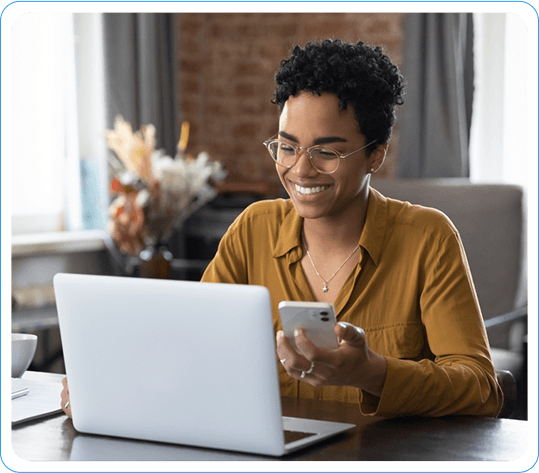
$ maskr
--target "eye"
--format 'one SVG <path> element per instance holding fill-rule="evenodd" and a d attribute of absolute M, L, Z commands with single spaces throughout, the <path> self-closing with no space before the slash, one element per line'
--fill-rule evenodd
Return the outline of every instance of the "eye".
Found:
<path fill-rule="evenodd" d="M 292 145 L 285 143 L 280 142 L 278 146 L 279 153 L 291 154 L 295 154 L 295 149 Z"/>
<path fill-rule="evenodd" d="M 312 151 L 316 152 L 315 153 L 315 156 L 322 159 L 329 160 L 337 158 L 338 156 L 334 151 L 327 149 L 322 148 L 318 148 Z"/>

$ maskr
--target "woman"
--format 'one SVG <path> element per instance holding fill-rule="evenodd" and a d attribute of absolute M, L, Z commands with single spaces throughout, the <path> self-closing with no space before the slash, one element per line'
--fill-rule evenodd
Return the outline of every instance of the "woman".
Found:
<path fill-rule="evenodd" d="M 423 415 L 468 414 L 497 416 L 502 404 L 502 392 L 496 380 L 480 310 L 459 235 L 449 219 L 440 212 L 386 198 L 369 186 L 370 177 L 383 163 L 395 118 L 395 105 L 403 103 L 404 79 L 380 48 L 329 40 L 295 48 L 290 58 L 282 62 L 276 78 L 275 102 L 280 110 L 279 134 L 265 143 L 276 164 L 276 170 L 291 199 L 254 203 L 233 223 L 221 242 L 216 256 L 204 274 L 202 281 L 264 285 L 270 289 L 278 356 L 281 361 L 280 380 L 283 395 L 357 402 L 365 415 Z M 300 329 L 294 339 L 302 354 L 296 352 L 282 334 L 277 306 L 283 300 L 331 302 L 335 305 L 338 322 L 335 330 L 341 341 L 338 350 L 317 349 Z"/>
<path fill-rule="evenodd" d="M 467 414 L 496 416 L 502 407 L 502 394 L 495 375 L 480 311 L 460 237 L 449 219 L 438 211 L 386 198 L 369 186 L 370 176 L 382 166 L 395 120 L 395 106 L 403 102 L 404 81 L 397 68 L 379 48 L 328 40 L 296 47 L 277 72 L 275 98 L 280 114 L 278 135 L 264 143 L 275 162 L 277 172 L 291 199 L 258 202 L 248 207 L 230 227 L 220 243 L 218 252 L 203 276 L 202 281 L 262 285 L 270 290 L 280 369 L 280 382 L 282 395 L 355 402 L 365 415 L 426 415 Z M 338 320 L 335 331 L 340 341 L 338 349 L 326 350 L 315 347 L 300 329 L 295 335 L 298 354 L 282 334 L 277 305 L 284 300 L 333 302 Z M 65 383 L 62 405 L 69 416 L 68 393 Z"/>

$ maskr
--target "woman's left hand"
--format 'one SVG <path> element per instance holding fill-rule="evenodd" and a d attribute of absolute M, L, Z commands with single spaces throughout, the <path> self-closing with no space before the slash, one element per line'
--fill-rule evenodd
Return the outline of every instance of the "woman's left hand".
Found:
<path fill-rule="evenodd" d="M 68 417 L 72 418 L 72 414 L 71 410 L 69 392 L 67 380 L 67 377 L 63 377 L 65 378 L 62 378 L 62 382 L 63 388 L 61 392 L 61 407 L 64 412 Z"/>
<path fill-rule="evenodd" d="M 306 336 L 302 329 L 297 330 L 295 334 L 295 341 L 299 354 L 292 346 L 285 337 L 282 331 L 277 332 L 277 354 L 286 371 L 292 378 L 304 381 L 316 387 L 327 385 L 340 386 L 344 385 L 356 387 L 377 396 L 381 395 L 385 380 L 386 368 L 386 361 L 384 357 L 371 350 L 368 346 L 363 329 L 348 323 L 342 322 L 335 325 L 335 333 L 340 341 L 338 348 L 329 350 L 316 347 Z"/>

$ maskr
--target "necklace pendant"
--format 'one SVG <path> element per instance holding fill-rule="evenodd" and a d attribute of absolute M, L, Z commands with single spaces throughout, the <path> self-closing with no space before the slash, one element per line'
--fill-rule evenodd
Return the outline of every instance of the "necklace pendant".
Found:
<path fill-rule="evenodd" d="M 324 284 L 323 291 L 325 293 L 329 291 L 329 290 L 326 284 Z"/>

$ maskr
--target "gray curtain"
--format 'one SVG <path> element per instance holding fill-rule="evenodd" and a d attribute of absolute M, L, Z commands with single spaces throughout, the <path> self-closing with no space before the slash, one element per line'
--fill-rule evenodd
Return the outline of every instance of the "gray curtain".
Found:
<path fill-rule="evenodd" d="M 176 72 L 176 34 L 173 14 L 141 13 L 114 13 L 104 15 L 105 56 L 107 105 L 107 127 L 113 127 L 114 117 L 120 113 L 136 130 L 143 124 L 153 124 L 156 128 L 157 147 L 166 149 L 169 156 L 174 156 L 180 129 L 177 107 Z"/>
<path fill-rule="evenodd" d="M 473 91 L 473 15 L 469 13 L 424 13 L 420 14 L 408 14 L 405 21 L 405 40 L 403 62 L 403 72 L 408 84 L 407 92 L 400 116 L 399 156 L 398 173 L 400 177 L 419 178 L 444 177 L 469 177 L 469 134 L 471 119 Z"/>

